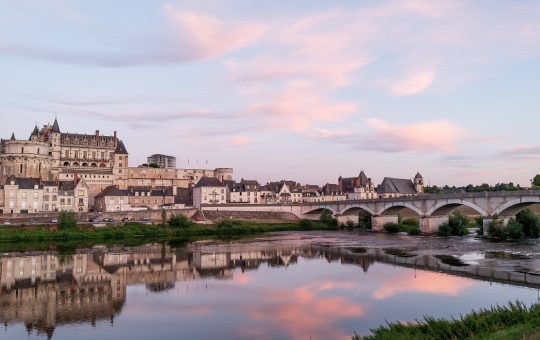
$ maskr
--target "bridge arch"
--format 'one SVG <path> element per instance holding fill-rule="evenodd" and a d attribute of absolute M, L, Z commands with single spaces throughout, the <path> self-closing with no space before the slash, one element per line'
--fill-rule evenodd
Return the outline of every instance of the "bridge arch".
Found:
<path fill-rule="evenodd" d="M 373 216 L 374 215 L 376 215 L 375 211 L 365 205 L 361 204 L 355 204 L 347 206 L 345 208 L 341 210 L 341 215 L 347 215 L 347 213 L 353 210 L 361 210 L 366 212 Z"/>
<path fill-rule="evenodd" d="M 313 214 L 321 213 L 325 210 L 327 210 L 331 211 L 333 215 L 337 215 L 338 213 L 335 209 L 329 206 L 316 206 L 318 207 L 313 207 L 309 210 L 305 212 L 302 212 L 302 215 L 306 215 Z"/>
<path fill-rule="evenodd" d="M 395 202 L 391 203 L 385 204 L 379 212 L 379 215 L 397 215 L 399 210 L 404 209 L 402 208 L 407 208 L 411 210 L 417 214 L 419 216 L 420 216 L 424 215 L 422 211 L 418 208 L 411 204 L 406 202 Z"/>
<path fill-rule="evenodd" d="M 535 197 L 523 197 L 514 199 L 508 202 L 501 205 L 501 206 L 494 210 L 492 215 L 507 216 L 514 216 L 520 211 L 534 204 L 540 203 L 540 195 Z"/>
<path fill-rule="evenodd" d="M 432 208 L 426 212 L 426 216 L 445 216 L 449 214 L 452 210 L 460 206 L 466 206 L 476 211 L 482 216 L 488 216 L 488 213 L 483 209 L 477 205 L 467 200 L 460 199 L 458 200 L 450 200 L 443 202 L 438 203 Z"/>

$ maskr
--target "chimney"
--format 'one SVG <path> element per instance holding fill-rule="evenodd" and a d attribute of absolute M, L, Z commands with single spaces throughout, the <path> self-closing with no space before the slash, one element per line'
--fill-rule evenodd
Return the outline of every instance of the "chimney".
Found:
<path fill-rule="evenodd" d="M 117 139 L 117 131 L 114 131 L 114 138 Z"/>
<path fill-rule="evenodd" d="M 98 139 L 100 135 L 100 131 L 98 130 L 97 129 L 95 134 Z"/>

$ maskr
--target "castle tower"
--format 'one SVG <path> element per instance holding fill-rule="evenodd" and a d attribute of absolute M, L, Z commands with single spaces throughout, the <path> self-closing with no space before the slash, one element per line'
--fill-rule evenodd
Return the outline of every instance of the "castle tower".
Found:
<path fill-rule="evenodd" d="M 116 150 L 115 148 L 114 157 L 113 172 L 115 179 L 115 184 L 121 189 L 127 189 L 128 171 L 129 155 L 122 140 L 118 140 Z"/>
<path fill-rule="evenodd" d="M 59 172 L 62 167 L 61 160 L 61 133 L 57 119 L 56 117 L 52 126 L 48 125 L 50 128 L 49 132 L 48 140 L 50 144 L 50 151 L 53 177 L 56 181 L 59 177 Z"/>
<path fill-rule="evenodd" d="M 422 175 L 418 172 L 417 173 L 414 178 L 414 183 L 416 191 L 419 194 L 424 192 L 424 183 Z"/>

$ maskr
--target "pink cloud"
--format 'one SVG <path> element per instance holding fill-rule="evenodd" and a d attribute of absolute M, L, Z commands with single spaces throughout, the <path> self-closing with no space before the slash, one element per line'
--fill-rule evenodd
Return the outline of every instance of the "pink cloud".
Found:
<path fill-rule="evenodd" d="M 234 147 L 242 147 L 246 146 L 250 144 L 252 140 L 251 138 L 244 136 L 238 136 L 232 138 L 229 143 L 229 146 Z"/>
<path fill-rule="evenodd" d="M 390 83 L 389 88 L 392 94 L 396 96 L 400 96 L 417 94 L 427 89 L 433 82 L 435 78 L 435 71 L 424 71 L 414 73 L 406 77 Z"/>
<path fill-rule="evenodd" d="M 418 151 L 434 151 L 450 153 L 456 151 L 456 144 L 464 140 L 467 134 L 467 130 L 456 125 L 448 120 L 399 125 L 392 124 L 377 118 L 372 118 L 368 120 L 368 126 L 374 130 L 373 135 L 368 140 L 380 149 L 391 151 L 407 151 L 411 150 Z"/>
<path fill-rule="evenodd" d="M 258 39 L 264 33 L 265 28 L 262 24 L 251 22 L 232 24 L 224 21 L 214 16 L 198 13 L 194 11 L 180 9 L 170 4 L 165 4 L 164 10 L 168 20 L 173 26 L 177 36 L 182 44 L 181 49 L 190 49 L 195 54 L 201 58 L 210 58 L 215 57 L 236 49 L 244 47 Z"/>
<path fill-rule="evenodd" d="M 316 335 L 321 338 L 335 339 L 340 338 L 350 337 L 350 334 L 343 334 L 337 330 L 333 325 L 337 320 L 344 318 L 360 317 L 365 314 L 365 310 L 363 306 L 352 303 L 347 299 L 341 296 L 328 296 L 320 297 L 313 291 L 307 287 L 300 287 L 291 291 L 280 290 L 276 291 L 269 291 L 261 297 L 267 307 L 263 309 L 258 309 L 254 308 L 250 305 L 246 306 L 248 314 L 254 319 L 271 321 L 275 324 L 277 328 L 286 331 L 291 338 L 296 339 L 303 339 L 308 335 Z"/>
<path fill-rule="evenodd" d="M 461 291 L 476 284 L 474 281 L 468 279 L 435 273 L 419 271 L 416 275 L 416 277 L 410 277 L 396 278 L 392 280 L 386 280 L 383 285 L 372 293 L 373 298 L 378 300 L 388 298 L 400 293 L 407 292 L 419 292 L 444 295 L 457 296 Z"/>
<path fill-rule="evenodd" d="M 245 112 L 245 114 L 259 117 L 264 125 L 268 124 L 273 128 L 283 128 L 303 132 L 319 123 L 339 122 L 357 111 L 357 107 L 355 103 L 333 101 L 327 98 L 316 89 L 311 87 L 309 83 L 301 82 L 297 82 L 287 87 L 285 90 L 269 98 L 270 100 L 251 104 Z"/>

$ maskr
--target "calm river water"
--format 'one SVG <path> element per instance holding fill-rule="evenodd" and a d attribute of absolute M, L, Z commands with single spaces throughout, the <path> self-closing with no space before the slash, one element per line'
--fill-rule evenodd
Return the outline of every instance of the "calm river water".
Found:
<path fill-rule="evenodd" d="M 283 233 L 240 241 L 198 241 L 178 247 L 156 244 L 133 247 L 94 247 L 63 256 L 51 251 L 9 253 L 0 254 L 0 303 L 1 339 L 32 339 L 36 338 L 75 339 L 327 339 L 350 338 L 353 333 L 368 334 L 370 329 L 388 321 L 411 321 L 424 315 L 440 317 L 458 316 L 471 310 L 519 300 L 529 304 L 538 302 L 540 286 L 538 244 L 519 245 L 491 244 L 468 238 L 441 239 L 437 238 L 314 232 L 310 233 Z"/>

